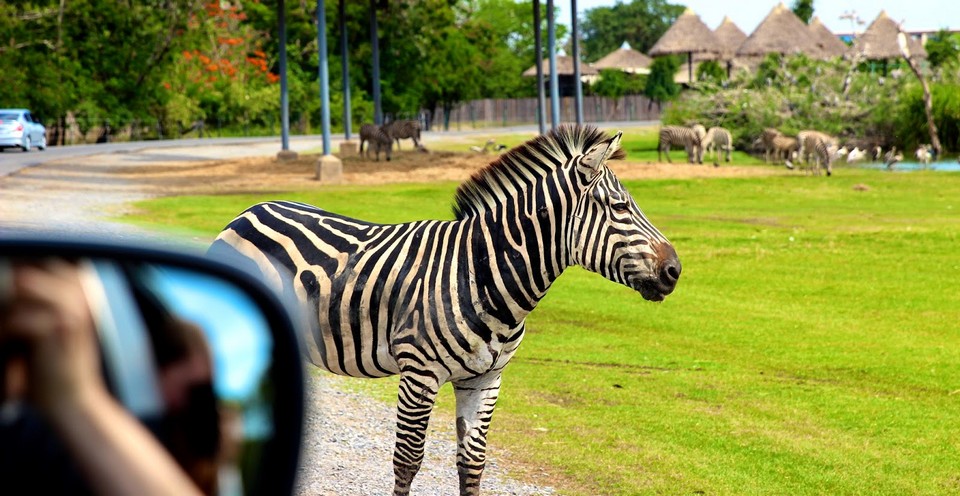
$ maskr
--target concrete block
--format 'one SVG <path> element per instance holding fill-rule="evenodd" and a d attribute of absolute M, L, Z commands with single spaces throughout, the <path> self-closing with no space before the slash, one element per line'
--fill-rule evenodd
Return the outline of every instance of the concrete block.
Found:
<path fill-rule="evenodd" d="M 342 181 L 342 163 L 340 159 L 333 155 L 323 155 L 318 159 L 316 167 L 316 175 L 315 179 L 326 184 L 340 184 Z"/>

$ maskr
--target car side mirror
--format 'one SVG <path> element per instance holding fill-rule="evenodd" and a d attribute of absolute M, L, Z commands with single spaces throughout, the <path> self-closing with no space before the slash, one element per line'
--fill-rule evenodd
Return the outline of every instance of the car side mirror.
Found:
<path fill-rule="evenodd" d="M 5 488 L 27 488 L 30 493 L 73 493 L 85 479 L 57 440 L 57 434 L 31 406 L 29 384 L 15 366 L 27 351 L 16 339 L 5 339 L 3 318 L 19 300 L 14 299 L 14 279 L 24 267 L 37 268 L 52 260 L 63 261 L 80 272 L 98 346 L 103 383 L 117 403 L 149 429 L 203 492 L 210 494 L 291 494 L 294 486 L 302 432 L 304 399 L 302 362 L 290 312 L 276 296 L 252 276 L 228 265 L 166 248 L 134 247 L 94 242 L 0 237 L 0 476 Z"/>

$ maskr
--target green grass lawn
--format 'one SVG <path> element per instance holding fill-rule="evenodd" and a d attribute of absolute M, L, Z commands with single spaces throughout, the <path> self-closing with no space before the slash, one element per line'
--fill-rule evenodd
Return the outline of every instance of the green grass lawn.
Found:
<path fill-rule="evenodd" d="M 661 304 L 646 302 L 636 293 L 578 268 L 568 269 L 529 318 L 526 340 L 507 370 L 489 441 L 492 455 L 505 448 L 512 452 L 510 470 L 545 469 L 562 494 L 903 495 L 957 494 L 960 490 L 960 272 L 960 173 L 897 173 L 841 168 L 832 178 L 792 176 L 736 179 L 664 180 L 625 183 L 650 218 L 675 245 L 684 267 L 677 291 Z M 369 187 L 320 187 L 313 191 L 270 196 L 303 201 L 345 214 L 381 222 L 448 217 L 455 183 Z M 180 231 L 210 239 L 243 208 L 266 198 L 248 195 L 157 199 L 137 204 L 141 212 L 127 221 L 155 226 L 176 226 Z M 394 381 L 364 381 L 375 395 L 392 403 Z M 452 392 L 446 387 L 440 398 L 440 411 L 453 412 Z M 629 153 L 650 137 L 627 138 Z"/>

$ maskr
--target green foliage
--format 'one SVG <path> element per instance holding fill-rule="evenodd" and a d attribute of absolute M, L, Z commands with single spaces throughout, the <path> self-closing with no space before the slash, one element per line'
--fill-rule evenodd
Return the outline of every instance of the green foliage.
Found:
<path fill-rule="evenodd" d="M 934 121 L 937 126 L 939 137 L 945 150 L 960 150 L 960 85 L 954 84 L 931 84 L 932 108 Z M 921 87 L 917 85 L 901 96 L 900 106 L 895 121 L 897 135 L 903 144 L 901 149 L 910 150 L 915 150 L 919 144 L 926 144 L 930 142 Z"/>
<path fill-rule="evenodd" d="M 960 58 L 960 36 L 949 32 L 945 29 L 941 29 L 938 33 L 930 37 L 924 47 L 927 53 L 929 62 L 932 67 L 937 68 L 944 66 L 951 67 L 956 67 Z"/>
<path fill-rule="evenodd" d="M 652 100 L 659 102 L 669 101 L 675 99 L 680 93 L 680 86 L 674 81 L 674 77 L 681 64 L 679 58 L 675 56 L 664 56 L 655 58 L 650 68 L 651 72 L 647 77 L 644 93 Z"/>
<path fill-rule="evenodd" d="M 809 24 L 814 12 L 813 0 L 795 0 L 791 8 L 791 9 L 805 24 Z"/>
<path fill-rule="evenodd" d="M 617 1 L 612 7 L 596 7 L 586 11 L 582 24 L 583 41 L 582 48 L 582 57 L 588 61 L 595 61 L 618 48 L 626 41 L 636 50 L 646 53 L 669 28 L 682 13 L 685 8 L 681 5 L 675 5 L 663 0 L 633 0 L 626 3 Z"/>
<path fill-rule="evenodd" d="M 646 86 L 646 79 L 645 75 L 630 74 L 617 69 L 604 69 L 600 71 L 599 80 L 590 87 L 592 93 L 601 96 L 612 98 L 620 98 L 626 95 L 635 95 L 644 93 Z"/>
<path fill-rule="evenodd" d="M 714 60 L 708 60 L 700 63 L 696 71 L 696 81 L 708 82 L 716 84 L 720 84 L 723 80 L 727 79 L 727 74 L 725 68 L 718 62 Z"/>
<path fill-rule="evenodd" d="M 953 426 L 960 422 L 955 396 L 960 379 L 960 336 L 955 330 L 960 314 L 960 292 L 931 288 L 951 288 L 960 277 L 955 248 L 960 237 L 960 217 L 956 214 L 960 175 L 934 172 L 901 174 L 843 168 L 828 180 L 790 175 L 761 178 L 624 181 L 649 218 L 675 245 L 685 267 L 677 291 L 661 304 L 646 303 L 635 292 L 580 269 L 568 269 L 530 316 L 523 344 L 508 368 L 488 440 L 492 450 L 514 453 L 511 465 L 549 474 L 560 494 L 941 494 L 953 492 L 960 466 Z M 162 198 L 140 204 L 142 218 L 188 227 L 210 239 L 238 212 L 255 202 L 280 197 L 316 204 L 333 211 L 378 222 L 395 222 L 426 218 L 450 219 L 448 205 L 457 184 L 440 183 L 427 185 L 341 186 L 287 194 Z M 395 380 L 355 381 L 389 404 L 396 404 Z M 456 416 L 449 388 L 443 388 L 434 422 L 445 422 Z M 905 252 L 923 261 L 902 270 Z M 871 186 L 867 192 L 853 189 L 859 183 Z"/>

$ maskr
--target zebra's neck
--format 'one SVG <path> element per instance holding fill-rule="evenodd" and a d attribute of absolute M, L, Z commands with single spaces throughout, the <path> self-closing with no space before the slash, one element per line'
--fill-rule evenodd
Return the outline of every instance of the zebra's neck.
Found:
<path fill-rule="evenodd" d="M 564 223 L 554 223 L 553 213 L 542 208 L 534 209 L 532 213 L 522 208 L 504 208 L 494 210 L 477 219 L 477 228 L 482 234 L 475 243 L 482 243 L 481 256 L 471 262 L 480 286 L 480 297 L 489 311 L 505 324 L 519 324 L 544 296 L 552 284 L 570 263 L 564 241 L 567 237 Z"/>

